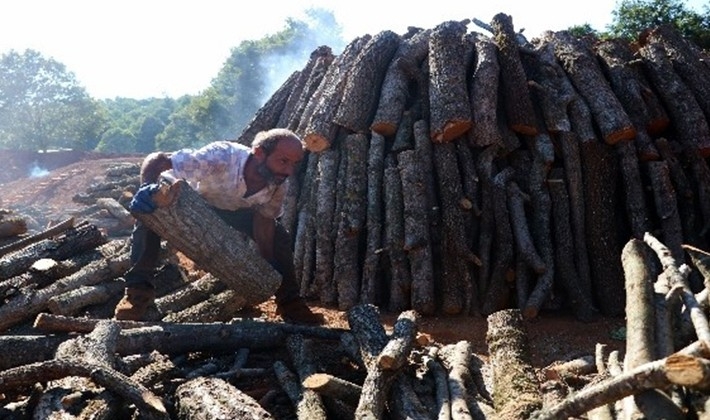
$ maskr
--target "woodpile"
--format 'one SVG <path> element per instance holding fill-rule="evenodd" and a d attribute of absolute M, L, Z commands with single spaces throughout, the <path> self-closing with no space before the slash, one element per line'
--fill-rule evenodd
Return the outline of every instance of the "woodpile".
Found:
<path fill-rule="evenodd" d="M 308 64 L 272 102 L 301 104 L 288 107 L 268 103 L 263 108 L 287 114 L 257 114 L 237 141 L 248 143 L 252 132 L 276 120 L 303 135 L 310 151 L 297 181 L 293 183 L 283 220 L 294 231 L 296 263 L 303 294 L 346 310 L 358 303 L 369 303 L 395 310 L 415 309 L 422 314 L 490 314 L 500 309 L 520 308 L 525 318 L 534 318 L 542 309 L 568 309 L 583 321 L 599 314 L 617 316 L 624 313 L 623 269 L 619 256 L 625 242 L 650 232 L 660 237 L 681 258 L 683 243 L 707 249 L 710 222 L 709 115 L 706 87 L 710 82 L 706 55 L 668 26 L 648 30 L 637 44 L 622 40 L 577 39 L 567 31 L 547 32 L 529 42 L 514 31 L 511 16 L 498 14 L 489 25 L 479 23 L 490 35 L 469 30 L 467 21 L 447 21 L 429 30 L 414 28 L 398 38 L 388 31 L 354 40 L 339 57 L 322 48 L 314 51 Z M 368 91 L 365 95 L 353 90 L 353 86 Z M 317 88 L 307 84 L 319 79 Z M 306 85 L 313 94 L 303 95 Z"/>
<path fill-rule="evenodd" d="M 129 262 L 128 232 L 134 219 L 125 208 L 138 183 L 138 165 L 115 167 L 116 177 L 73 197 L 87 209 L 32 234 L 17 228 L 0 246 L 0 418 L 200 418 L 399 419 L 707 418 L 710 351 L 709 301 L 710 153 L 710 71 L 706 55 L 666 26 L 647 31 L 637 44 L 619 40 L 578 39 L 565 32 L 547 32 L 529 42 L 516 33 L 510 16 L 498 14 L 489 25 L 477 23 L 490 34 L 469 31 L 469 21 L 449 21 L 430 29 L 412 28 L 401 36 L 389 31 L 358 37 L 338 57 L 326 46 L 316 49 L 302 71 L 295 72 L 258 112 L 237 141 L 248 145 L 255 132 L 276 126 L 296 130 L 309 147 L 301 173 L 291 182 L 282 220 L 294 233 L 295 263 L 304 295 L 347 312 L 348 329 L 302 326 L 239 317 L 249 300 L 238 292 L 243 280 L 225 281 L 231 266 L 220 261 L 203 260 L 212 273 L 193 277 L 178 265 L 174 250 L 165 246 L 156 303 L 146 322 L 111 321 Z M 600 314 L 626 317 L 625 355 L 599 344 L 592 354 L 541 368 L 532 364 L 525 324 L 544 310 L 569 311 L 582 322 Z M 474 355 L 469 341 L 439 344 L 419 331 L 420 316 L 486 316 L 488 357 Z M 164 224 L 170 217 L 185 217 L 201 227 L 193 201 L 144 219 L 164 235 L 171 235 Z M 198 231 L 179 231 L 170 240 L 185 249 L 200 248 Z M 379 307 L 399 315 L 389 331 L 381 321 Z M 248 290 L 254 296 L 271 293 L 273 272 L 265 268 L 266 290 Z M 237 264 L 253 264 L 230 248 Z"/>

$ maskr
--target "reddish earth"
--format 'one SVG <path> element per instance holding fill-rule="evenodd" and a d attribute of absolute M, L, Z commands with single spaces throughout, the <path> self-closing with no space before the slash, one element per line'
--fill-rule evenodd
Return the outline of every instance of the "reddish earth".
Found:
<path fill-rule="evenodd" d="M 0 207 L 22 211 L 30 209 L 35 213 L 43 212 L 48 220 L 62 220 L 66 215 L 83 207 L 71 199 L 75 194 L 86 191 L 87 187 L 103 181 L 107 167 L 119 162 L 139 163 L 142 157 L 105 157 L 92 155 L 81 160 L 53 170 L 39 178 L 23 178 L 0 184 Z M 581 323 L 569 315 L 557 312 L 542 312 L 536 319 L 525 322 L 535 367 L 542 368 L 553 362 L 594 354 L 596 343 L 607 344 L 607 351 L 623 350 L 624 342 L 612 337 L 624 328 L 625 319 L 602 317 L 593 322 Z M 424 317 L 420 322 L 420 331 L 430 335 L 433 340 L 444 344 L 465 340 L 471 343 L 474 351 L 480 355 L 487 355 L 486 334 L 486 320 L 484 316 L 472 317 L 437 317 Z M 346 314 L 336 309 L 321 306 L 313 301 L 312 306 L 316 312 L 322 313 L 330 326 L 347 328 Z M 259 316 L 271 320 L 278 320 L 273 301 L 269 301 L 249 310 Z M 398 314 L 382 312 L 382 321 L 390 328 Z M 16 177 L 26 175 L 19 172 Z"/>

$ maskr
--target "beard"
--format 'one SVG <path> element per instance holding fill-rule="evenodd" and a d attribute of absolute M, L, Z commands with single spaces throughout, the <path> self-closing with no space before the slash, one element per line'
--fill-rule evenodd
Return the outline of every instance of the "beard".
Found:
<path fill-rule="evenodd" d="M 283 184 L 286 180 L 288 176 L 281 175 L 276 173 L 269 169 L 265 162 L 262 162 L 257 165 L 256 169 L 260 176 L 262 176 L 267 183 L 271 185 L 279 185 Z"/>

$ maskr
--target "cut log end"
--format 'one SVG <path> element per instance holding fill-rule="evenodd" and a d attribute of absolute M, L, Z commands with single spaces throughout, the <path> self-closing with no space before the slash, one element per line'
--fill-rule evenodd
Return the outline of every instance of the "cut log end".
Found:
<path fill-rule="evenodd" d="M 395 135 L 398 128 L 396 124 L 389 122 L 376 122 L 371 125 L 371 130 L 385 137 L 390 137 Z"/>
<path fill-rule="evenodd" d="M 636 136 L 636 131 L 634 127 L 630 126 L 631 127 L 625 127 L 619 130 L 617 130 L 606 135 L 604 138 L 605 143 L 610 144 L 608 145 L 613 145 L 625 140 L 633 140 Z"/>
<path fill-rule="evenodd" d="M 167 184 L 161 185 L 160 189 L 154 194 L 153 199 L 157 207 L 162 208 L 171 206 L 175 201 L 179 195 L 182 187 L 186 181 L 182 180 L 176 180 L 172 185 Z"/>
<path fill-rule="evenodd" d="M 517 133 L 529 136 L 533 136 L 538 134 L 538 129 L 534 126 L 519 124 L 514 124 L 509 128 L 516 133 Z"/>
<path fill-rule="evenodd" d="M 472 128 L 472 121 L 467 121 L 461 120 L 459 121 L 450 121 L 444 126 L 442 131 L 437 132 L 433 132 L 431 138 L 435 143 L 440 143 L 449 142 L 461 136 L 467 132 Z"/>
<path fill-rule="evenodd" d="M 330 145 L 330 141 L 322 135 L 316 134 L 309 134 L 304 137 L 304 142 L 308 151 L 312 152 L 317 153 L 327 149 Z"/>

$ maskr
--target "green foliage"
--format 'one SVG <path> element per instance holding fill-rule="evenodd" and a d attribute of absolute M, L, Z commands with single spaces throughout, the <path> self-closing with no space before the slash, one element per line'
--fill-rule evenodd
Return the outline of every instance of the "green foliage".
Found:
<path fill-rule="evenodd" d="M 622 0 L 613 13 L 613 22 L 608 28 L 610 35 L 630 39 L 636 39 L 644 30 L 666 24 L 675 26 L 685 38 L 689 39 L 701 47 L 710 48 L 710 8 L 706 4 L 704 13 L 701 14 L 687 8 L 681 0 Z"/>
<path fill-rule="evenodd" d="M 130 148 L 122 150 L 125 153 L 148 153 L 155 150 L 157 137 L 161 134 L 169 123 L 171 115 L 180 107 L 190 102 L 186 99 L 178 100 L 167 98 L 153 98 L 140 100 L 125 98 L 117 98 L 112 100 L 105 100 L 104 105 L 110 118 L 110 127 L 101 139 L 103 144 L 114 141 L 110 138 L 117 130 L 128 134 L 135 139 Z"/>
<path fill-rule="evenodd" d="M 576 37 L 581 37 L 592 34 L 599 37 L 600 33 L 591 27 L 590 23 L 586 23 L 582 25 L 577 25 L 570 27 L 567 29 L 570 33 L 572 35 Z"/>
<path fill-rule="evenodd" d="M 105 114 L 99 103 L 93 100 L 79 84 L 73 73 L 67 71 L 64 65 L 52 59 L 44 58 L 38 51 L 26 50 L 21 54 L 15 51 L 11 51 L 0 58 L 0 147 L 12 149 L 31 150 L 47 150 L 53 148 L 66 147 L 84 150 L 95 145 L 104 126 Z"/>

